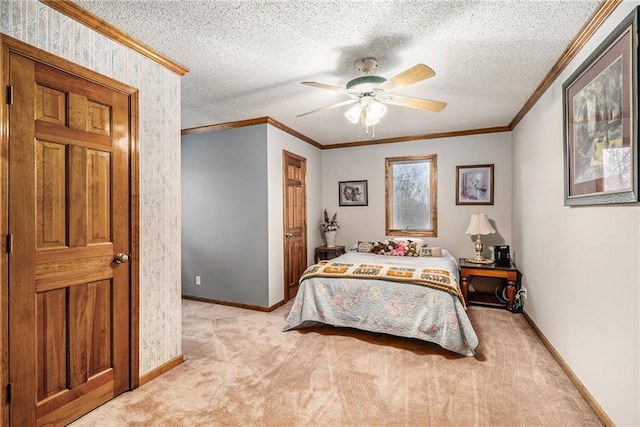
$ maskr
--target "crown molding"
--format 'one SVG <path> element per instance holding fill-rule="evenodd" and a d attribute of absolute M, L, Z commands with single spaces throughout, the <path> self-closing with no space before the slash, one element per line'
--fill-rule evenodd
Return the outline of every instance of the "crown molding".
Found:
<path fill-rule="evenodd" d="M 323 145 L 322 149 L 331 149 L 351 147 L 385 144 L 430 139 L 435 139 L 474 135 L 492 133 L 508 132 L 512 129 L 508 126 L 501 126 L 496 127 L 473 129 L 416 135 L 375 140 L 373 139 L 357 141 Z"/>
<path fill-rule="evenodd" d="M 210 132 L 238 128 L 263 124 L 269 124 L 320 149 L 331 149 L 373 145 L 404 142 L 428 139 L 434 139 L 492 133 L 508 132 L 512 130 L 507 126 L 475 129 L 407 136 L 374 140 L 365 140 L 324 145 L 269 117 L 262 117 L 252 119 L 209 125 L 184 129 L 180 133 L 186 135 Z"/>
<path fill-rule="evenodd" d="M 181 76 L 185 75 L 189 70 L 185 67 L 177 63 L 146 45 L 136 40 L 127 34 L 93 14 L 69 0 L 38 0 L 38 1 L 101 34 L 137 52 L 147 58 L 159 64 Z"/>
<path fill-rule="evenodd" d="M 320 143 L 300 133 L 278 121 L 269 117 L 262 117 L 252 119 L 230 122 L 183 129 L 181 132 L 182 135 L 186 135 L 210 132 L 231 129 L 264 124 L 269 124 L 305 142 L 317 148 L 321 149 L 325 148 Z"/>
<path fill-rule="evenodd" d="M 231 129 L 244 127 L 251 126 L 268 123 L 270 117 L 261 117 L 259 118 L 249 119 L 237 121 L 202 126 L 182 129 L 181 134 L 186 135 L 210 132 Z"/>
<path fill-rule="evenodd" d="M 611 14 L 622 2 L 622 0 L 603 0 L 603 1 L 566 49 L 521 109 L 511 121 L 509 128 L 513 130 L 559 76 L 597 30 Z"/>

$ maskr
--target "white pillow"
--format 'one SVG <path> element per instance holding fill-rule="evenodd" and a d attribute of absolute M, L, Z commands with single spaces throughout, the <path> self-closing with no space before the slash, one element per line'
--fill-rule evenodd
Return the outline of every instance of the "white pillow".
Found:
<path fill-rule="evenodd" d="M 359 241 L 357 246 L 357 250 L 358 252 L 367 253 L 371 253 L 373 248 L 374 244 L 373 242 L 367 242 Z"/>
<path fill-rule="evenodd" d="M 427 247 L 425 246 L 420 249 L 420 256 L 429 257 L 442 257 L 442 249 L 439 247 Z"/>

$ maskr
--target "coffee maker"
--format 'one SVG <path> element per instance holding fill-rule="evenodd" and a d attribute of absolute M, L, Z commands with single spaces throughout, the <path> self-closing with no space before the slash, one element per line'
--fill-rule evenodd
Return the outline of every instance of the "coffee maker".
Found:
<path fill-rule="evenodd" d="M 510 267 L 511 265 L 510 252 L 509 245 L 495 245 L 494 248 L 494 262 L 496 266 L 505 267 Z"/>

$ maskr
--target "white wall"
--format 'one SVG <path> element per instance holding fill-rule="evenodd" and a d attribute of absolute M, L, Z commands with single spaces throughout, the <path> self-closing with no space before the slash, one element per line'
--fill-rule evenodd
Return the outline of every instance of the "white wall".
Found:
<path fill-rule="evenodd" d="M 635 1 L 622 4 L 538 102 L 513 132 L 513 242 L 528 293 L 525 310 L 612 420 L 619 426 L 640 426 L 640 208 L 639 204 L 578 207 L 564 207 L 563 158 L 562 84 L 612 30 L 640 2 Z"/>
<path fill-rule="evenodd" d="M 330 216 L 337 211 L 339 226 L 337 244 L 349 247 L 359 241 L 375 241 L 385 238 L 385 158 L 410 155 L 437 154 L 438 180 L 438 233 L 436 238 L 425 238 L 430 246 L 440 246 L 448 249 L 457 257 L 470 257 L 476 255 L 473 246 L 474 237 L 465 234 L 472 213 L 481 212 L 487 213 L 497 233 L 483 237 L 486 257 L 492 256 L 490 246 L 501 244 L 510 244 L 512 239 L 511 212 L 512 175 L 510 132 L 425 140 L 326 150 L 322 150 L 323 205 L 308 229 L 320 236 L 317 225 L 321 218 L 322 208 L 326 208 Z M 495 182 L 494 206 L 460 206 L 455 204 L 456 165 L 494 164 Z M 368 206 L 338 207 L 338 181 L 368 180 Z"/>
<path fill-rule="evenodd" d="M 314 248 L 321 244 L 321 239 L 315 227 L 315 218 L 321 210 L 322 167 L 320 150 L 311 145 L 269 124 L 267 131 L 268 182 L 269 246 L 269 306 L 284 300 L 284 283 L 283 210 L 283 150 L 289 151 L 306 159 L 306 170 L 307 174 L 306 187 L 307 231 L 307 254 L 308 264 L 312 264 Z"/>

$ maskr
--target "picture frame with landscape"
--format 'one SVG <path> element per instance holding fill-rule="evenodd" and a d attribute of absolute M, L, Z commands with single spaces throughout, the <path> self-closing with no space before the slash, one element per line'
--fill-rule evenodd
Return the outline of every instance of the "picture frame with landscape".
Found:
<path fill-rule="evenodd" d="M 564 166 L 564 202 L 565 206 L 629 203 L 638 202 L 638 163 L 637 140 L 638 136 L 637 81 L 637 48 L 634 44 L 637 39 L 636 7 L 563 84 L 564 135 L 563 142 Z"/>
<path fill-rule="evenodd" d="M 482 164 L 480 165 L 465 165 L 456 167 L 456 205 L 494 205 L 494 164 Z"/>

